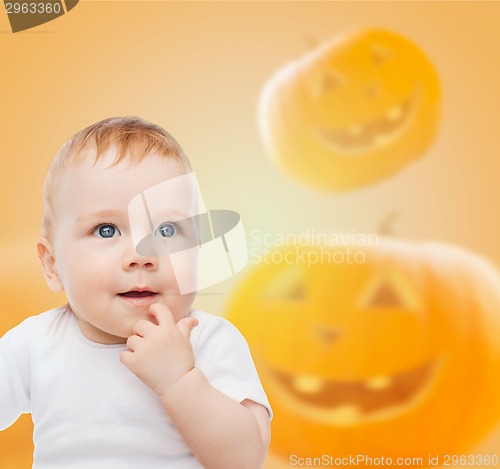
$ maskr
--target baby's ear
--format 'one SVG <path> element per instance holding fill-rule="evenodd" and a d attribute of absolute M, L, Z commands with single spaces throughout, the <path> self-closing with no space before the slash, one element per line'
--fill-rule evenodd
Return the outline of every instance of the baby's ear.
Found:
<path fill-rule="evenodd" d="M 64 290 L 63 286 L 55 267 L 55 258 L 53 254 L 53 250 L 51 245 L 49 241 L 45 238 L 41 238 L 37 243 L 37 247 L 38 255 L 42 265 L 43 270 L 46 281 L 50 289 L 54 292 L 60 292 Z"/>

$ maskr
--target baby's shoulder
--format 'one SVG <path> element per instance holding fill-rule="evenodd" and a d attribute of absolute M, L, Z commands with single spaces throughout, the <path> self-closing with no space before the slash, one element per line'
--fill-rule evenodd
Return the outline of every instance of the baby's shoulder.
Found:
<path fill-rule="evenodd" d="M 68 320 L 71 313 L 66 305 L 31 316 L 25 319 L 7 333 L 16 336 L 28 336 L 32 339 L 36 337 L 44 337 L 56 328 L 58 328 L 65 323 L 68 323 Z"/>
<path fill-rule="evenodd" d="M 224 318 L 204 311 L 193 309 L 189 316 L 198 319 L 199 325 L 192 330 L 191 337 L 191 341 L 193 345 L 200 345 L 208 343 L 224 341 L 225 342 L 244 341 L 243 337 L 239 331 L 231 322 Z"/>
<path fill-rule="evenodd" d="M 197 330 L 205 332 L 226 331 L 234 331 L 238 332 L 237 328 L 229 321 L 223 317 L 216 315 L 203 311 L 195 309 L 192 309 L 189 316 L 198 319 L 199 324 L 193 331 Z"/>

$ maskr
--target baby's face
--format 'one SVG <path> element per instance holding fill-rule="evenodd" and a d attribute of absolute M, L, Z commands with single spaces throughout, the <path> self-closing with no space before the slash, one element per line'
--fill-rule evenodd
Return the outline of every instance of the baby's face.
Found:
<path fill-rule="evenodd" d="M 134 324 L 141 319 L 152 319 L 148 314 L 149 305 L 158 302 L 168 306 L 177 321 L 186 315 L 194 299 L 195 293 L 181 295 L 168 255 L 157 257 L 145 257 L 137 253 L 131 233 L 128 205 L 133 198 L 161 182 L 187 173 L 183 163 L 173 157 L 167 159 L 151 156 L 131 167 L 125 161 L 114 167 L 108 167 L 115 155 L 110 152 L 94 166 L 89 163 L 68 170 L 64 176 L 57 194 L 52 246 L 56 271 L 66 293 L 70 306 L 78 318 L 81 330 L 89 339 L 102 343 L 122 343 L 131 335 Z M 183 235 L 176 227 L 176 222 L 193 216 L 193 194 L 188 190 L 183 193 L 166 188 L 161 208 L 155 208 L 161 218 L 151 220 L 158 236 L 169 238 Z"/>

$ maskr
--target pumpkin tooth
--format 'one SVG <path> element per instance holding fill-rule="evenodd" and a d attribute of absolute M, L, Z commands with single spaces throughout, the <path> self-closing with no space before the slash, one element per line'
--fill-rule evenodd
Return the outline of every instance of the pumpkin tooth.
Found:
<path fill-rule="evenodd" d="M 390 142 L 391 141 L 391 137 L 390 136 L 382 135 L 377 135 L 374 140 L 374 145 L 378 147 L 383 147 L 387 146 Z"/>
<path fill-rule="evenodd" d="M 337 407 L 330 412 L 329 411 L 329 415 L 336 424 L 357 424 L 362 416 L 359 407 L 354 405 L 344 405 Z"/>
<path fill-rule="evenodd" d="M 401 106 L 397 106 L 388 111 L 386 115 L 388 119 L 393 121 L 397 120 L 401 117 L 402 113 L 402 109 Z"/>
<path fill-rule="evenodd" d="M 314 394 L 318 392 L 323 388 L 324 384 L 323 380 L 314 376 L 308 375 L 299 375 L 294 378 L 293 384 L 296 389 L 301 392 L 307 394 Z"/>
<path fill-rule="evenodd" d="M 371 389 L 374 390 L 380 390 L 388 388 L 392 383 L 392 377 L 388 376 L 377 376 L 366 381 L 365 383 L 366 387 Z"/>

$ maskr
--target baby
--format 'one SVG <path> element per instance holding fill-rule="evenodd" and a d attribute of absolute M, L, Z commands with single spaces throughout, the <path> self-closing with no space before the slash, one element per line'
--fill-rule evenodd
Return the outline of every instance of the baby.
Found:
<path fill-rule="evenodd" d="M 45 199 L 42 234 L 37 248 L 48 286 L 55 292 L 64 291 L 69 304 L 27 319 L 0 338 L 0 430 L 7 428 L 23 413 L 31 413 L 34 424 L 34 469 L 59 469 L 120 469 L 261 468 L 269 444 L 271 411 L 246 343 L 240 333 L 225 319 L 191 308 L 196 292 L 181 292 L 178 282 L 186 274 L 174 268 L 169 256 L 137 250 L 129 209 L 131 200 L 164 182 L 181 180 L 192 172 L 189 163 L 178 143 L 162 128 L 137 118 L 114 118 L 101 121 L 79 132 L 63 146 L 50 165 L 44 189 Z M 177 239 L 196 237 L 196 223 L 185 223 L 196 214 L 195 200 L 190 189 L 177 193 L 172 190 L 163 193 L 164 203 L 150 222 L 152 237 L 159 243 L 173 243 Z M 193 256 L 185 262 L 184 271 L 194 269 Z"/>

